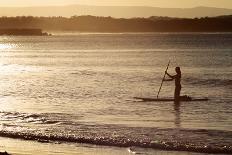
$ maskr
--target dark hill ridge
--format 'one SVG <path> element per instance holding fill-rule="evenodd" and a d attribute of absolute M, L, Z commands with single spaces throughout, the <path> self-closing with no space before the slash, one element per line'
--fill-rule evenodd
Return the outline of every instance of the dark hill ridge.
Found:
<path fill-rule="evenodd" d="M 189 19 L 190 18 L 180 18 L 160 17 L 138 18 L 125 19 L 123 18 L 101 17 L 89 16 L 74 16 L 70 18 L 62 17 L 0 17 L 0 29 L 41 29 L 49 31 L 67 31 L 90 32 L 232 32 L 232 15 L 229 16 L 209 17 Z"/>
<path fill-rule="evenodd" d="M 183 8 L 161 8 L 157 7 L 135 6 L 100 6 L 78 5 L 69 5 L 67 6 L 52 6 L 30 7 L 0 7 L 0 16 L 47 16 L 45 17 L 52 16 L 57 16 L 70 17 L 74 15 L 83 16 L 81 15 L 104 16 L 110 16 L 116 18 L 125 18 L 142 17 L 146 18 L 152 16 L 164 16 L 184 18 L 188 18 L 203 17 L 207 16 L 210 17 L 224 15 L 228 15 L 232 14 L 232 9 L 231 9 L 208 7 Z"/>
<path fill-rule="evenodd" d="M 49 35 L 49 34 L 45 32 L 43 33 L 41 29 L 19 29 L 15 28 L 13 29 L 0 29 L 0 35 L 10 35 L 25 36 L 33 36 L 31 35 L 36 36 L 45 36 Z"/>

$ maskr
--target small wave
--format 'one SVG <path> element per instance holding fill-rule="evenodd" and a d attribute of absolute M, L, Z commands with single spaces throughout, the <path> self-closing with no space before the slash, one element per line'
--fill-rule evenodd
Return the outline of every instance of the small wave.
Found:
<path fill-rule="evenodd" d="M 76 71 L 78 72 L 73 72 L 69 74 L 76 75 L 80 75 L 91 76 L 96 75 L 96 72 L 90 71 Z"/>
<path fill-rule="evenodd" d="M 177 142 L 165 141 L 152 141 L 148 142 L 144 141 L 135 141 L 128 139 L 117 139 L 109 137 L 97 137 L 93 138 L 87 137 L 77 137 L 69 136 L 51 135 L 47 136 L 45 135 L 22 133 L 16 133 L 4 132 L 0 131 L 0 136 L 4 137 L 13 138 L 17 138 L 27 140 L 35 140 L 39 142 L 61 141 L 65 142 L 84 143 L 99 145 L 111 146 L 122 147 L 129 147 L 133 146 L 138 147 L 149 148 L 165 150 L 182 151 L 198 152 L 203 153 L 218 153 L 231 154 L 232 152 L 232 148 L 231 146 L 227 146 L 215 148 L 205 145 L 200 146 L 196 146 L 192 144 L 182 144 Z"/>
<path fill-rule="evenodd" d="M 4 137 L 24 139 L 25 140 L 32 140 L 45 143 L 57 141 L 58 142 L 86 143 L 97 145 L 113 146 L 120 147 L 137 147 L 158 149 L 165 150 L 180 151 L 184 151 L 206 153 L 215 153 L 232 154 L 232 147 L 231 142 L 232 132 L 228 131 L 221 131 L 199 130 L 189 130 L 185 129 L 179 130 L 174 129 L 140 128 L 135 128 L 123 127 L 119 128 L 115 126 L 85 126 L 76 133 L 72 133 L 72 130 L 67 129 L 62 131 L 56 132 L 53 129 L 53 132 L 42 131 L 37 130 L 25 130 L 21 129 L 15 130 L 7 130 L 7 127 L 6 127 L 0 131 L 0 136 Z M 215 136 L 217 139 L 219 134 L 224 137 L 219 138 L 218 141 L 215 141 Z M 199 139 L 204 141 L 198 141 L 191 137 L 195 137 L 195 135 Z M 207 141 L 210 139 L 209 135 L 211 136 L 213 143 Z"/>
<path fill-rule="evenodd" d="M 54 124 L 59 122 L 54 120 L 49 120 L 43 116 L 38 114 L 31 114 L 15 112 L 0 112 L 0 120 L 2 121 L 6 121 L 23 122 L 27 123 L 48 124 Z"/>
<path fill-rule="evenodd" d="M 70 119 L 74 116 L 68 114 L 56 113 L 33 114 L 14 112 L 0 112 L 0 121 L 2 122 L 0 128 L 0 136 L 4 137 L 24 139 L 25 140 L 32 140 L 40 142 L 55 142 L 53 141 L 62 142 L 84 143 L 110 146 L 127 147 L 137 147 L 158 149 L 167 150 L 186 151 L 206 153 L 219 153 L 232 154 L 232 131 L 199 129 L 198 130 L 186 129 L 165 128 L 143 127 L 129 127 L 121 125 L 84 124 L 77 121 Z"/>

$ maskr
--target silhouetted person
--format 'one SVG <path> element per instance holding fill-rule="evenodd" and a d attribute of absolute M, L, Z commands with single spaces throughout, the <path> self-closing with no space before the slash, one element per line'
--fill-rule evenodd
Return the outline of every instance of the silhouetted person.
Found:
<path fill-rule="evenodd" d="M 175 103 L 180 101 L 180 96 L 181 86 L 181 82 L 180 84 L 181 80 L 181 72 L 180 67 L 176 67 L 175 70 L 177 74 L 172 76 L 173 75 L 168 74 L 167 71 L 165 73 L 172 79 L 166 79 L 163 81 L 170 81 L 175 80 L 175 88 L 174 97 Z"/>

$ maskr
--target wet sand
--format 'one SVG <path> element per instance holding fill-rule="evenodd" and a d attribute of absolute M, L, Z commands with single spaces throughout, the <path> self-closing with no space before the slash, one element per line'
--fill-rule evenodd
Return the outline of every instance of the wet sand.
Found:
<path fill-rule="evenodd" d="M 134 154 L 159 155 L 205 155 L 202 153 L 185 152 L 173 151 L 166 151 L 151 149 L 136 148 L 132 147 L 133 148 L 115 147 L 101 146 L 85 144 L 71 143 L 58 143 L 54 142 L 44 143 L 32 141 L 26 141 L 18 139 L 4 138 L 1 137 L 0 140 L 1 141 L 0 148 L 0 152 L 4 152 L 7 151 L 7 153 L 14 155 L 42 155 L 40 154 L 47 155 L 45 154 L 54 155 L 129 155 Z"/>

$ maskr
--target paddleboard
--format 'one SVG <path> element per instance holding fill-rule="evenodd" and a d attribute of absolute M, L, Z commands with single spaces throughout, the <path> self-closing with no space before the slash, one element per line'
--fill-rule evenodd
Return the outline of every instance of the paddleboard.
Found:
<path fill-rule="evenodd" d="M 138 97 L 134 97 L 134 99 L 139 100 L 143 102 L 163 102 L 161 101 L 165 102 L 169 102 L 173 101 L 174 103 L 174 99 L 172 98 L 150 98 Z M 206 98 L 181 98 L 180 101 L 192 102 L 197 101 L 207 101 L 210 99 Z"/>

